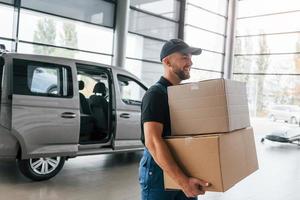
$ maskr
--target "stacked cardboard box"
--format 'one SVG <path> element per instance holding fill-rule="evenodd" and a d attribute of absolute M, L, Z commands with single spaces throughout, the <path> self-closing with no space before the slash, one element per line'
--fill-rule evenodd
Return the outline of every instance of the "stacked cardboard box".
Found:
<path fill-rule="evenodd" d="M 169 102 L 171 122 L 172 136 L 165 140 L 178 164 L 187 175 L 211 182 L 211 185 L 208 189 L 210 191 L 219 191 L 224 192 L 241 180 L 258 169 L 258 165 L 254 140 L 253 130 L 250 126 L 250 122 L 245 83 L 230 80 L 220 79 L 216 79 L 168 87 Z M 165 189 L 179 189 L 179 186 L 166 174 L 164 174 Z"/>

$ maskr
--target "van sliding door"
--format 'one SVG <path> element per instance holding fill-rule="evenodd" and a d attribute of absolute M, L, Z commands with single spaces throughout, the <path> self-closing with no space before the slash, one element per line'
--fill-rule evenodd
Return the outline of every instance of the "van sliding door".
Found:
<path fill-rule="evenodd" d="M 69 66 L 55 64 L 17 59 L 13 59 L 13 85 L 12 108 L 12 129 L 13 133 L 20 141 L 22 149 L 22 158 L 26 158 L 55 156 L 74 155 L 78 150 L 79 128 L 79 114 L 78 95 L 76 96 L 73 89 L 77 88 L 73 82 L 75 77 L 72 73 L 73 69 Z"/>

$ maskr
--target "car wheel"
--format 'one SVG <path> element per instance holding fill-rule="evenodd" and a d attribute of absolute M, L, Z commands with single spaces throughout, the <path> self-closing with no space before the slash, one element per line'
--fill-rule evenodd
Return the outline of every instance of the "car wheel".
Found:
<path fill-rule="evenodd" d="M 292 124 L 297 124 L 297 119 L 295 117 L 291 117 L 290 122 Z"/>
<path fill-rule="evenodd" d="M 63 166 L 65 161 L 65 157 L 48 157 L 46 158 L 33 158 L 22 160 L 18 160 L 18 166 L 23 175 L 32 180 L 36 181 L 40 181 L 47 180 L 53 177 L 61 170 Z"/>
<path fill-rule="evenodd" d="M 276 121 L 276 119 L 274 115 L 270 115 L 269 119 L 274 122 Z"/>

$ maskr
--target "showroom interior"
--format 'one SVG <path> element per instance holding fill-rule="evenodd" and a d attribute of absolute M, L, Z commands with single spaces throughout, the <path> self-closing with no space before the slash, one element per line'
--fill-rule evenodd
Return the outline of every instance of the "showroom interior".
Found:
<path fill-rule="evenodd" d="M 300 146 L 300 20 L 300 0 L 145 0 L 0 0 L 0 44 L 4 44 L 8 52 L 70 58 L 108 65 L 127 70 L 148 87 L 156 83 L 163 74 L 163 67 L 159 57 L 162 46 L 167 41 L 174 38 L 182 39 L 191 46 L 202 48 L 202 55 L 192 57 L 193 64 L 190 73 L 191 77 L 182 83 L 187 83 L 222 78 L 245 82 L 246 86 L 250 119 L 254 132 L 259 169 L 225 192 L 208 192 L 197 199 L 210 200 L 261 200 L 265 199 L 280 200 L 296 200 L 300 198 L 298 190 L 300 183 L 300 158 L 299 154 Z M 136 200 L 140 199 L 140 191 L 138 172 L 142 151 L 127 152 L 84 156 L 80 156 L 67 160 L 61 172 L 50 180 L 35 182 L 23 176 L 13 161 L 0 161 L 0 199 L 39 199 L 50 200 L 63 199 L 74 200 L 79 199 Z M 279 134 L 285 138 L 299 137 L 295 142 L 278 142 L 265 139 L 268 134 Z"/>

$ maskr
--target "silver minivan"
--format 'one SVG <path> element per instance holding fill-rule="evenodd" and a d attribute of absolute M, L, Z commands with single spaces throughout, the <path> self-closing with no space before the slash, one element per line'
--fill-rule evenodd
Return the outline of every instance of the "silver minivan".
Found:
<path fill-rule="evenodd" d="M 97 63 L 78 60 L 37 55 L 30 55 L 14 53 L 0 53 L 0 62 L 1 103 L 0 112 L 0 159 L 16 159 L 20 171 L 27 177 L 36 181 L 46 180 L 56 175 L 62 168 L 66 159 L 78 156 L 128 151 L 142 150 L 143 146 L 140 140 L 140 110 L 141 100 L 147 88 L 139 79 L 122 68 L 109 66 Z"/>

